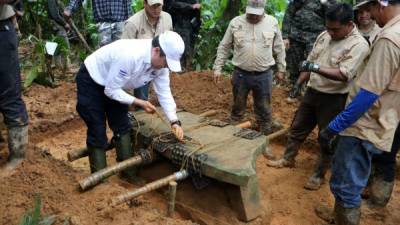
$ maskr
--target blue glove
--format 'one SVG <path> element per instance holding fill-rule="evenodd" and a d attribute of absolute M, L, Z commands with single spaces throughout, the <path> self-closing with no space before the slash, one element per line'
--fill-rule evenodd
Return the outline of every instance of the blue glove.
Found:
<path fill-rule="evenodd" d="M 336 116 L 334 120 L 332 120 L 328 126 L 329 129 L 336 134 L 344 130 L 349 127 L 361 117 L 373 104 L 379 97 L 379 96 L 375 94 L 364 89 L 360 89 L 360 90 L 352 101 L 340 114 Z"/>

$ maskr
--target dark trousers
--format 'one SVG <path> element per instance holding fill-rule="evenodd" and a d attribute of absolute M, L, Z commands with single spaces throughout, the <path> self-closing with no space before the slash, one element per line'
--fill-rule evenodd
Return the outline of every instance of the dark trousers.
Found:
<path fill-rule="evenodd" d="M 317 125 L 320 131 L 326 127 L 333 118 L 344 109 L 346 101 L 347 94 L 329 94 L 320 92 L 311 88 L 308 88 L 296 113 L 292 122 L 289 133 L 286 150 L 283 157 L 288 160 L 293 160 L 297 156 L 300 146 Z M 321 154 L 325 154 L 332 155 L 333 153 L 328 149 L 321 149 Z"/>
<path fill-rule="evenodd" d="M 128 116 L 128 105 L 122 104 L 107 97 L 104 93 L 104 87 L 96 83 L 90 76 L 84 64 L 82 64 L 76 78 L 77 88 L 77 110 L 81 118 L 83 119 L 87 126 L 87 141 L 86 139 L 87 146 L 104 149 L 107 147 L 106 122 L 107 121 L 110 128 L 113 131 L 114 135 L 123 135 L 131 130 L 131 125 Z"/>
<path fill-rule="evenodd" d="M 28 116 L 25 104 L 21 95 L 21 82 L 18 52 L 18 38 L 13 24 L 11 20 L 6 20 L 4 21 L 0 21 L 0 111 L 3 115 L 5 124 L 9 128 L 28 125 Z"/>
<path fill-rule="evenodd" d="M 332 168 L 332 174 L 330 182 L 330 187 L 336 201 L 338 202 L 346 208 L 356 208 L 361 206 L 361 194 L 367 183 L 371 169 L 371 161 L 374 156 L 382 153 L 382 151 L 376 148 L 371 142 L 354 137 L 346 136 L 338 136 L 338 142 L 333 159 Z"/>
<path fill-rule="evenodd" d="M 290 43 L 290 47 L 287 51 L 286 57 L 287 65 L 287 69 L 290 74 L 289 78 L 290 78 L 291 82 L 294 83 L 296 82 L 299 76 L 300 72 L 299 67 L 302 61 L 306 60 L 306 59 L 308 55 L 311 51 L 314 43 L 305 43 L 297 41 L 293 39 L 289 39 Z"/>
<path fill-rule="evenodd" d="M 400 124 L 399 124 L 396 130 L 391 150 L 391 152 L 382 152 L 382 154 L 376 155 L 373 156 L 372 161 L 373 166 L 374 170 L 374 176 L 378 176 L 383 178 L 383 180 L 387 182 L 391 182 L 395 181 L 396 169 L 396 156 L 400 148 Z"/>
<path fill-rule="evenodd" d="M 232 120 L 240 120 L 244 116 L 247 102 L 247 97 L 250 91 L 252 91 L 254 104 L 254 111 L 256 115 L 256 119 L 259 125 L 265 127 L 271 127 L 271 103 L 272 81 L 272 70 L 268 70 L 264 72 L 255 74 L 249 74 L 244 71 L 237 69 L 235 69 L 232 76 L 233 96 L 234 101 L 231 116 Z"/>

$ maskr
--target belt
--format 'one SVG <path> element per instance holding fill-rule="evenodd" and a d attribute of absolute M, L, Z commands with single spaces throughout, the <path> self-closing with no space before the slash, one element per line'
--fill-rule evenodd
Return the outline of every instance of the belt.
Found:
<path fill-rule="evenodd" d="M 250 71 L 244 70 L 238 67 L 235 67 L 235 70 L 239 71 L 239 72 L 244 74 L 245 75 L 256 76 L 261 75 L 267 72 L 270 69 L 268 69 L 264 71 Z"/>
<path fill-rule="evenodd" d="M 14 25 L 11 18 L 7 18 L 9 19 L 1 20 L 0 21 L 0 31 L 8 31 L 14 28 Z"/>

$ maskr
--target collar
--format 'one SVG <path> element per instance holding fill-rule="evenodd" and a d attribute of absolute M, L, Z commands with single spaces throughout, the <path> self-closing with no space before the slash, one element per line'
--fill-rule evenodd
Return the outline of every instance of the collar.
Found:
<path fill-rule="evenodd" d="M 156 24 L 155 22 L 155 26 L 152 25 L 148 17 L 147 12 L 143 9 L 144 10 L 144 14 L 146 22 L 152 27 L 157 27 L 159 22 L 161 18 L 162 13 L 160 13 L 160 17 L 158 18 Z"/>
<path fill-rule="evenodd" d="M 385 30 L 400 22 L 400 15 L 398 15 L 396 16 L 389 21 L 382 29 L 383 32 Z"/>

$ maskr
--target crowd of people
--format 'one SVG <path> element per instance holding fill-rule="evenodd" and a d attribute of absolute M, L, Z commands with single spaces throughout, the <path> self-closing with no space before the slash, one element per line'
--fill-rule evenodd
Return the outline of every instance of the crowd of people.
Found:
<path fill-rule="evenodd" d="M 303 0 L 289 1 L 281 29 L 276 18 L 265 13 L 266 0 L 248 0 L 245 13 L 232 19 L 218 47 L 214 64 L 214 83 L 224 78 L 222 68 L 232 52 L 233 73 L 230 77 L 232 86 L 233 102 L 230 119 L 231 124 L 237 124 L 243 119 L 248 95 L 252 92 L 255 116 L 260 132 L 268 136 L 274 129 L 271 104 L 273 79 L 284 80 L 286 75 L 290 81 L 289 102 L 301 101 L 290 126 L 285 151 L 280 159 L 267 159 L 267 165 L 274 168 L 295 167 L 295 160 L 301 145 L 312 131 L 318 126 L 318 142 L 321 150 L 314 171 L 304 186 L 307 190 L 318 190 L 324 182 L 327 170 L 331 168 L 330 188 L 335 200 L 334 210 L 322 205 L 316 207 L 316 212 L 322 219 L 342 225 L 360 224 L 361 195 L 368 189 L 368 206 L 382 208 L 388 204 L 394 186 L 396 167 L 396 155 L 400 147 L 400 0 L 357 0 L 355 5 L 328 0 Z M 149 83 L 153 85 L 154 91 L 176 137 L 182 140 L 184 131 L 176 112 L 176 105 L 170 89 L 169 71 L 180 72 L 190 63 L 195 37 L 200 25 L 200 14 L 201 4 L 194 0 L 144 0 L 144 9 L 131 16 L 130 1 L 93 0 L 93 12 L 99 35 L 101 47 L 85 59 L 76 75 L 77 93 L 77 111 L 87 126 L 87 143 L 91 173 L 107 167 L 105 152 L 108 144 L 106 133 L 107 122 L 114 134 L 118 162 L 134 156 L 128 112 L 132 105 L 149 113 L 155 113 L 156 107 L 148 101 Z M 8 130 L 9 156 L 5 169 L 12 170 L 23 160 L 28 140 L 28 118 L 26 108 L 21 96 L 21 84 L 17 49 L 18 43 L 13 19 L 15 14 L 13 7 L 15 0 L 0 0 L 0 109 Z M 67 21 L 82 4 L 82 0 L 72 0 L 63 12 Z M 138 180 L 135 169 L 130 167 L 121 174 L 130 181 L 134 182 Z"/>

